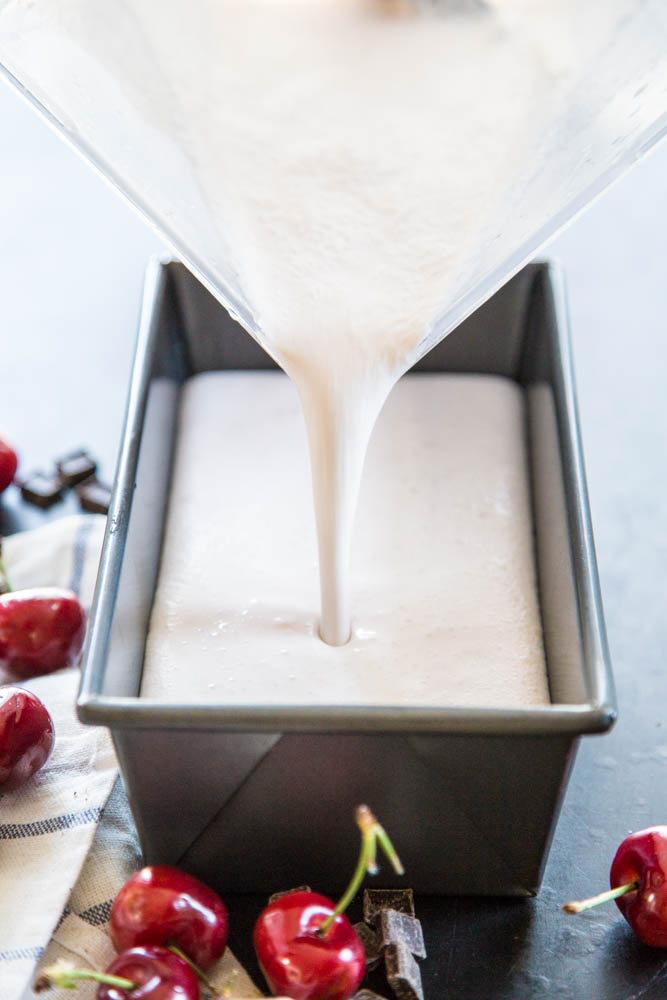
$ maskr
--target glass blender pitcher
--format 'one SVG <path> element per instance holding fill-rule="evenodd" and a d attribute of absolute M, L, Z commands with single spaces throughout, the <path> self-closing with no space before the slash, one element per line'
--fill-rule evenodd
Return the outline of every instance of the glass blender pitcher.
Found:
<path fill-rule="evenodd" d="M 0 0 L 0 66 L 7 78 L 141 211 L 198 277 L 270 353 L 272 336 L 240 266 L 237 246 L 254 238 L 234 204 L 239 178 L 227 157 L 226 136 L 248 137 L 248 171 L 260 160 L 290 178 L 295 197 L 307 207 L 328 194 L 317 182 L 338 153 L 339 121 L 352 113 L 368 125 L 339 157 L 339 185 L 364 172 L 363 197 L 372 202 L 374 178 L 382 175 L 385 148 L 405 144 L 411 164 L 442 158 L 442 181 L 451 210 L 433 222 L 443 240 L 451 239 L 437 297 L 431 295 L 412 361 L 431 347 L 514 273 L 556 231 L 658 140 L 667 126 L 667 10 L 662 0 L 637 4 L 629 0 L 492 0 L 477 4 L 384 2 L 379 0 L 145 0 L 111 5 L 101 0 Z M 307 116 L 294 123 L 294 111 L 311 91 L 313 115 L 330 113 L 332 148 L 309 151 L 302 162 L 288 160 L 310 122 Z M 420 172 L 405 177 L 406 215 L 429 198 L 428 183 L 420 201 Z M 387 109 L 398 109 L 406 126 L 399 131 Z M 445 154 L 433 137 L 449 136 Z M 248 108 L 259 126 L 247 131 Z M 327 102 L 332 92 L 339 94 L 335 106 Z"/>

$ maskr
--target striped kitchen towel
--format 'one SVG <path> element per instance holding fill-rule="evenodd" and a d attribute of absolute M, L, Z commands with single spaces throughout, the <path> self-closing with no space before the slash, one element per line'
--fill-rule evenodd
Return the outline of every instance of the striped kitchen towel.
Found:
<path fill-rule="evenodd" d="M 40 968 L 51 966 L 57 961 L 65 961 L 80 967 L 106 968 L 114 958 L 115 953 L 108 934 L 108 920 L 113 900 L 121 885 L 141 865 L 139 848 L 123 786 L 118 778 L 107 803 L 91 849 L 71 896 L 40 963 Z M 227 949 L 223 957 L 209 973 L 209 978 L 222 995 L 232 998 L 257 998 L 262 996 L 231 951 Z M 82 1000 L 92 1000 L 96 993 L 95 984 L 81 984 L 77 995 L 70 990 L 55 990 L 46 994 L 53 1000 L 71 1000 L 79 994 Z M 21 1000 L 32 1000 L 35 996 L 28 984 Z M 202 988 L 202 997 L 207 995 Z"/>
<path fill-rule="evenodd" d="M 47 764 L 22 789 L 0 796 L 0 1000 L 26 1000 L 35 996 L 31 988 L 39 968 L 64 958 L 74 964 L 105 968 L 115 955 L 106 929 L 112 901 L 123 882 L 141 865 L 138 842 L 107 730 L 79 725 L 74 707 L 79 678 L 79 669 L 69 669 L 24 683 L 42 699 L 52 716 L 56 732 L 55 748 Z M 105 524 L 105 518 L 89 515 L 63 518 L 37 529 L 5 538 L 2 551 L 13 588 L 62 585 L 76 591 L 87 608 L 91 601 Z M 262 997 L 229 949 L 210 977 L 216 986 L 236 997 Z M 77 995 L 60 989 L 47 994 L 57 1000 L 80 995 L 82 1000 L 92 1000 L 97 990 L 93 983 L 83 983 Z M 0 670 L 0 683 L 12 682 Z"/>
<path fill-rule="evenodd" d="M 74 706 L 80 670 L 73 668 L 25 682 L 26 686 L 41 698 L 53 718 L 56 735 L 54 751 L 44 767 L 22 789 L 0 796 L 0 998 L 10 1000 L 20 997 L 62 913 L 89 850 L 106 801 L 118 771 L 107 731 L 82 726 L 76 718 Z M 87 608 L 91 601 L 105 521 L 101 516 L 74 516 L 47 523 L 43 527 L 8 537 L 3 542 L 3 558 L 14 589 L 36 586 L 63 586 L 74 590 Z M 12 678 L 0 673 L 0 683 L 10 683 Z"/>

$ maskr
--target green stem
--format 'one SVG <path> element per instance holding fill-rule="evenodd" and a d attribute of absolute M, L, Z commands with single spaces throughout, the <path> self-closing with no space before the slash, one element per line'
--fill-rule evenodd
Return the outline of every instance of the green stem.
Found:
<path fill-rule="evenodd" d="M 376 861 L 377 843 L 382 848 L 394 869 L 401 876 L 404 870 L 399 858 L 386 832 L 366 805 L 361 805 L 356 808 L 355 819 L 361 833 L 361 848 L 356 868 L 349 884 L 332 913 L 318 928 L 318 935 L 324 935 L 337 917 L 345 911 L 356 894 L 366 874 L 375 874 L 378 870 Z"/>
<path fill-rule="evenodd" d="M 78 980 L 91 980 L 104 984 L 117 987 L 129 991 L 135 990 L 137 984 L 130 980 L 91 969 L 78 969 L 64 964 L 54 966 L 43 971 L 35 983 L 33 988 L 36 993 L 55 987 L 69 989 L 76 989 Z"/>
<path fill-rule="evenodd" d="M 392 844 L 386 832 L 383 827 L 377 824 L 376 838 L 395 871 L 400 875 L 404 875 L 404 869 L 399 857 Z"/>
<path fill-rule="evenodd" d="M 0 542 L 0 594 L 11 592 L 13 589 L 10 583 L 2 555 L 2 547 Z"/>
<path fill-rule="evenodd" d="M 633 881 L 600 893 L 590 898 L 579 901 L 574 901 L 563 904 L 561 908 L 565 912 L 572 914 L 577 914 L 602 904 L 620 897 L 639 888 L 640 884 L 639 880 L 633 880 Z"/>
<path fill-rule="evenodd" d="M 216 988 L 208 978 L 200 967 L 195 964 L 174 942 L 168 944 L 168 949 L 188 964 L 195 973 L 199 979 L 207 989 L 215 997 L 219 997 L 220 995 Z"/>

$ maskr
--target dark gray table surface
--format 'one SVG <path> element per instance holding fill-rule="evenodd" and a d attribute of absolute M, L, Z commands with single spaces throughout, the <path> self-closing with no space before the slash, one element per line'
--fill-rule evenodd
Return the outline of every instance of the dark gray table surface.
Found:
<path fill-rule="evenodd" d="M 428 1000 L 595 998 L 606 1000 L 651 1000 L 667 996 L 667 954 L 638 945 L 613 904 L 576 919 L 560 914 L 559 902 L 605 888 L 610 860 L 618 843 L 629 831 L 667 821 L 667 745 L 665 661 L 667 641 L 667 146 L 638 166 L 552 244 L 547 253 L 563 261 L 569 290 L 581 418 L 602 588 L 619 704 L 619 721 L 611 735 L 583 741 L 557 829 L 541 894 L 531 901 L 422 898 L 417 902 L 430 953 L 422 969 Z M 2 354 L 0 423 L 20 451 L 22 472 L 48 465 L 58 453 L 86 444 L 100 457 L 103 478 L 112 479 L 132 352 L 144 263 L 149 253 L 162 248 L 157 237 L 9 91 L 0 86 L 0 285 Z M 241 957 L 250 962 L 249 931 L 260 901 L 246 898 L 230 900 L 234 926 L 232 943 Z M 4 498 L 0 520 L 5 532 L 41 523 L 45 516 L 26 507 L 12 488 Z M 71 504 L 58 507 L 52 517 L 76 509 Z"/>

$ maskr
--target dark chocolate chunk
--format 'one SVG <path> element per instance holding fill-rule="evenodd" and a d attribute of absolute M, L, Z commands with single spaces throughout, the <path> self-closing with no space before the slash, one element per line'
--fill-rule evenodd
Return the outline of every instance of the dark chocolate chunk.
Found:
<path fill-rule="evenodd" d="M 426 956 L 422 927 L 419 920 L 409 914 L 390 909 L 379 911 L 379 929 L 380 947 L 385 948 L 391 944 L 401 942 L 407 946 L 412 955 L 423 960 Z"/>
<path fill-rule="evenodd" d="M 376 925 L 380 910 L 391 909 L 414 916 L 415 914 L 413 889 L 365 889 L 363 896 L 364 919 L 368 924 Z"/>
<path fill-rule="evenodd" d="M 97 462 L 84 448 L 67 454 L 56 461 L 56 468 L 65 487 L 70 488 L 94 475 L 97 469 Z"/>
<path fill-rule="evenodd" d="M 80 483 L 74 488 L 78 498 L 81 507 L 84 511 L 101 514 L 107 514 L 109 507 L 111 496 L 111 490 L 105 485 L 95 478 L 90 478 Z"/>
<path fill-rule="evenodd" d="M 408 947 L 401 942 L 389 944 L 385 951 L 385 960 L 386 974 L 388 982 L 398 1000 L 424 1000 L 423 989 L 420 970 Z"/>
<path fill-rule="evenodd" d="M 379 963 L 382 956 L 380 947 L 379 938 L 375 931 L 365 923 L 361 922 L 352 926 L 362 943 L 366 957 L 366 970 L 369 971 L 375 968 Z"/>
<path fill-rule="evenodd" d="M 371 990 L 364 988 L 356 993 L 351 1000 L 386 1000 L 386 998 L 378 994 Z"/>
<path fill-rule="evenodd" d="M 47 509 L 62 498 L 62 483 L 58 475 L 35 472 L 21 482 L 21 495 L 25 501 L 43 509 Z"/>
<path fill-rule="evenodd" d="M 303 885 L 298 887 L 283 891 L 277 892 L 271 895 L 268 900 L 268 905 L 272 904 L 273 902 L 282 897 L 291 893 L 300 892 L 311 892 L 311 886 Z"/>

